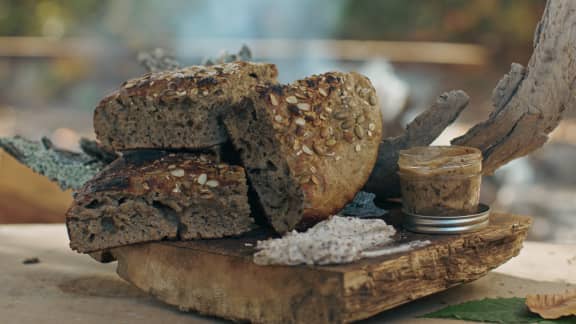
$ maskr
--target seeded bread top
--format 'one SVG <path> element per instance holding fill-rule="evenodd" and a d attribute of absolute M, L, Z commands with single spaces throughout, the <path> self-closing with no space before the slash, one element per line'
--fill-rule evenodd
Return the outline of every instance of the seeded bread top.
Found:
<path fill-rule="evenodd" d="M 182 199 L 188 199 L 189 197 L 211 199 L 216 197 L 217 188 L 240 184 L 245 185 L 245 176 L 243 167 L 211 162 L 210 158 L 202 155 L 182 154 L 176 154 L 172 153 L 153 161 L 133 161 L 128 162 L 123 158 L 118 159 L 106 168 L 80 190 L 76 198 L 77 203 L 85 203 L 94 198 L 94 194 L 101 192 L 120 192 L 138 197 L 154 192 L 163 195 L 181 195 Z"/>
<path fill-rule="evenodd" d="M 218 122 L 219 115 L 230 106 L 237 103 L 253 92 L 253 87 L 260 82 L 276 82 L 277 70 L 274 64 L 242 62 L 235 62 L 209 66 L 190 66 L 179 70 L 148 73 L 141 77 L 125 81 L 120 88 L 102 100 L 96 108 L 94 115 L 94 126 L 97 137 L 105 147 L 116 150 L 151 148 L 160 149 L 165 148 L 196 149 L 223 143 L 227 140 L 226 133 Z M 179 137 L 178 134 L 186 134 Z"/>
<path fill-rule="evenodd" d="M 232 99 L 239 99 L 246 94 L 239 91 L 226 92 L 236 87 L 242 87 L 247 80 L 253 79 L 253 84 L 262 81 L 275 81 L 278 74 L 275 64 L 256 63 L 240 61 L 209 66 L 190 66 L 178 70 L 147 73 L 141 77 L 125 81 L 118 90 L 102 100 L 101 105 L 112 99 L 131 97 L 143 98 L 147 100 L 163 103 L 169 103 L 175 100 L 183 100 L 187 98 L 194 100 L 204 97 L 232 96 Z"/>
<path fill-rule="evenodd" d="M 375 91 L 368 78 L 356 73 L 332 72 L 313 76 L 286 86 L 258 86 L 255 102 L 264 102 L 276 132 L 276 138 L 280 141 L 282 153 L 286 158 L 291 169 L 302 186 L 305 195 L 304 220 L 314 221 L 336 212 L 352 199 L 356 193 L 363 186 L 371 172 L 377 157 L 378 146 L 382 136 L 382 118 Z"/>

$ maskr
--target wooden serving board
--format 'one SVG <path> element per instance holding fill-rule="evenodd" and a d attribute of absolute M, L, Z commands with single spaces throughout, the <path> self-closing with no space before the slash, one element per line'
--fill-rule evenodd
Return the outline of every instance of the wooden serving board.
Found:
<path fill-rule="evenodd" d="M 411 301 L 479 278 L 519 253 L 531 223 L 529 217 L 497 213 L 492 213 L 490 226 L 480 232 L 458 235 L 424 235 L 400 231 L 399 236 L 401 242 L 426 239 L 432 241 L 430 245 L 410 251 L 364 260 L 350 264 L 334 266 L 260 266 L 252 263 L 255 242 L 266 237 L 265 233 L 256 233 L 244 238 L 179 242 L 165 242 L 142 244 L 115 249 L 113 253 L 118 260 L 118 275 L 160 300 L 186 311 L 194 311 L 233 320 L 245 320 L 258 323 L 343 323 L 363 319 Z M 399 216 L 396 212 L 388 222 L 398 221 Z"/>

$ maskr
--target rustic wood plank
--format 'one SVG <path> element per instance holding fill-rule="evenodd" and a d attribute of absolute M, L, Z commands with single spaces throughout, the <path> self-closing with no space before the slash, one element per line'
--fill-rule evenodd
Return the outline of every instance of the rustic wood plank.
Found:
<path fill-rule="evenodd" d="M 367 259 L 348 265 L 314 267 L 308 266 L 258 266 L 252 262 L 253 246 L 247 246 L 268 235 L 259 231 L 243 238 L 182 242 L 167 242 L 143 244 L 115 249 L 113 253 L 118 259 L 118 273 L 123 278 L 162 301 L 177 306 L 182 310 L 189 310 L 235 320 L 247 320 L 258 323 L 343 323 L 363 319 L 419 298 L 477 279 L 518 254 L 531 223 L 529 217 L 494 213 L 488 228 L 476 233 L 457 235 L 427 235 L 404 232 L 399 234 L 403 241 L 418 239 L 431 239 L 432 244 L 412 251 L 371 259 Z M 395 213 L 388 221 L 398 223 L 401 217 L 399 213 Z"/>

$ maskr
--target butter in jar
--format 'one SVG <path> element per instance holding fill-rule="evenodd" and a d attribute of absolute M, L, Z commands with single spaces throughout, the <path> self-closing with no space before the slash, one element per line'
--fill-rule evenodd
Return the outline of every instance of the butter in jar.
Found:
<path fill-rule="evenodd" d="M 415 147 L 400 151 L 398 163 L 403 205 L 406 212 L 420 215 L 439 216 L 445 216 L 464 215 L 476 213 L 479 204 L 482 166 L 482 155 L 480 150 L 471 147 L 455 146 L 429 146 L 427 147 Z"/>

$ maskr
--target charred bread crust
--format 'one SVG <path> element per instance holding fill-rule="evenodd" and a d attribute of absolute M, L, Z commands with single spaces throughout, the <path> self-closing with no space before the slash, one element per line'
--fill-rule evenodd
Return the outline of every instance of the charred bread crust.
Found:
<path fill-rule="evenodd" d="M 97 251 L 89 253 L 88 253 L 91 258 L 101 263 L 110 263 L 116 261 L 117 261 L 115 256 L 114 256 L 110 250 L 100 250 L 102 251 Z"/>
<path fill-rule="evenodd" d="M 166 239 L 218 238 L 227 236 L 240 235 L 252 229 L 253 224 L 248 203 L 246 178 L 242 167 L 213 162 L 204 156 L 171 153 L 154 160 L 147 160 L 136 163 L 128 162 L 123 158 L 116 160 L 90 181 L 76 194 L 72 207 L 68 210 L 66 219 L 71 248 L 79 252 L 87 253 L 129 244 Z"/>

